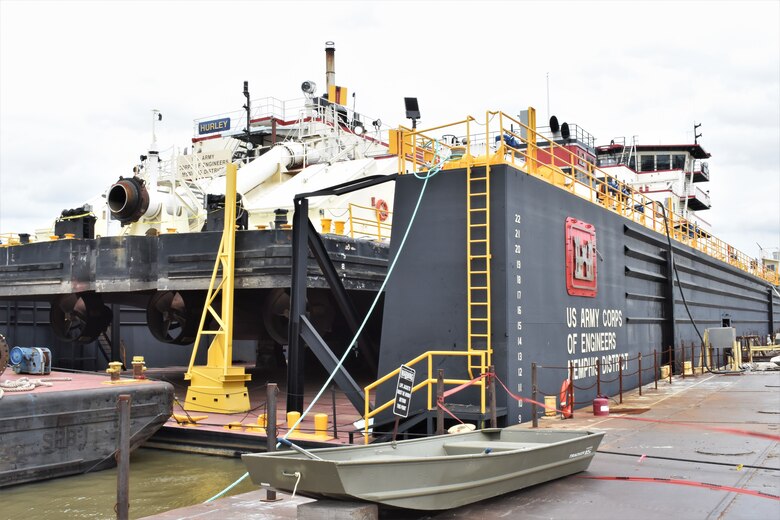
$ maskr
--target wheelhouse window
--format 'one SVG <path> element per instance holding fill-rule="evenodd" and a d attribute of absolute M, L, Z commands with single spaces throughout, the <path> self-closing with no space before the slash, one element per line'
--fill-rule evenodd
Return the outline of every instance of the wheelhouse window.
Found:
<path fill-rule="evenodd" d="M 685 154 L 677 154 L 672 156 L 672 169 L 679 170 L 685 170 Z"/>
<path fill-rule="evenodd" d="M 671 160 L 670 155 L 658 155 L 655 157 L 656 163 L 656 170 L 662 171 L 663 170 L 667 170 L 671 169 Z"/>
<path fill-rule="evenodd" d="M 641 171 L 645 172 L 654 170 L 655 156 L 651 155 L 641 155 L 640 158 L 640 163 Z"/>

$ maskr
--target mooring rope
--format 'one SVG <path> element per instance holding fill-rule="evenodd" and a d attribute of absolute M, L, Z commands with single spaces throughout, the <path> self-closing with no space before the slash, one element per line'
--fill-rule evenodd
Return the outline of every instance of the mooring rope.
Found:
<path fill-rule="evenodd" d="M 31 391 L 40 386 L 49 387 L 53 386 L 53 382 L 60 381 L 70 381 L 72 378 L 50 378 L 45 381 L 41 379 L 31 379 L 27 377 L 25 377 L 15 380 L 0 381 L 0 400 L 6 392 L 22 392 Z"/>

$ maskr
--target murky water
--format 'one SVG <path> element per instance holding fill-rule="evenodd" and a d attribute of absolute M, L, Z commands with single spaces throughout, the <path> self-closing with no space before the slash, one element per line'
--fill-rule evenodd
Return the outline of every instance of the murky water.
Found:
<path fill-rule="evenodd" d="M 130 473 L 130 518 L 138 518 L 203 502 L 228 486 L 245 473 L 246 469 L 239 459 L 187 454 L 151 449 L 139 449 L 132 454 Z M 67 477 L 17 486 L 0 490 L 0 519 L 17 520 L 23 518 L 111 519 L 116 517 L 113 509 L 116 502 L 116 470 L 112 469 L 89 474 Z M 232 490 L 229 495 L 247 492 L 257 488 L 248 477 Z"/>

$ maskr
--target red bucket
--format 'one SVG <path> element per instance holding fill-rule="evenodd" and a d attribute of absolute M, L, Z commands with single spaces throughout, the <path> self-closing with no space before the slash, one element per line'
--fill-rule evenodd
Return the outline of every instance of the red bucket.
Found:
<path fill-rule="evenodd" d="M 593 414 L 596 416 L 609 416 L 609 401 L 607 397 L 601 395 L 593 400 Z"/>

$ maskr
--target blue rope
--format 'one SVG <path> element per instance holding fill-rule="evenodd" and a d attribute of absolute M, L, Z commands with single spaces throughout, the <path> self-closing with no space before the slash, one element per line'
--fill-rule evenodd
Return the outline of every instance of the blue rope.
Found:
<path fill-rule="evenodd" d="M 436 140 L 434 158 L 439 160 L 423 175 L 413 172 L 414 176 L 418 179 L 423 180 L 423 185 L 412 215 L 401 241 L 398 251 L 389 268 L 386 276 L 364 319 L 334 370 L 329 376 L 318 393 L 300 417 L 283 437 L 285 440 L 294 431 L 328 387 L 348 356 L 374 310 L 387 284 L 400 256 L 418 212 L 429 179 L 435 176 L 443 167 L 446 157 L 440 155 L 439 144 Z M 221 497 L 245 479 L 250 474 L 246 472 L 237 480 L 222 491 L 205 501 L 204 503 L 209 503 Z M 281 443 L 277 443 L 277 449 Z"/>

